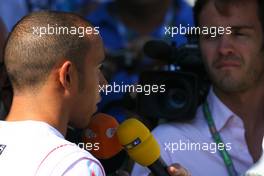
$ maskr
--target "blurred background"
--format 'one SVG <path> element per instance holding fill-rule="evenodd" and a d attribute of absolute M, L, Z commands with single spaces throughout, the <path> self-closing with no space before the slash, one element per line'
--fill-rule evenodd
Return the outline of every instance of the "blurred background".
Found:
<path fill-rule="evenodd" d="M 64 11 L 75 12 L 84 16 L 88 15 L 100 5 L 104 4 L 105 3 L 112 2 L 115 0 L 11 0 L 9 1 L 0 1 L 0 15 L 6 26 L 8 30 L 9 31 L 10 31 L 15 23 L 22 17 L 28 13 L 34 11 L 49 9 L 50 10 L 55 10 Z M 187 5 L 193 6 L 195 0 L 184 0 L 189 4 Z"/>

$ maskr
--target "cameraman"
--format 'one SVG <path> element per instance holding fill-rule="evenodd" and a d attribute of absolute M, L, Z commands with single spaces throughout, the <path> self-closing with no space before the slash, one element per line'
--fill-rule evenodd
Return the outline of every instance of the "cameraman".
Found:
<path fill-rule="evenodd" d="M 264 20 L 264 4 L 262 0 L 254 0 L 250 1 L 246 0 L 197 0 L 194 9 L 194 13 L 197 27 L 231 27 L 232 34 L 224 34 L 213 37 L 209 34 L 199 36 L 200 49 L 202 53 L 204 63 L 212 82 L 212 86 L 205 103 L 198 108 L 195 119 L 189 123 L 171 123 L 160 125 L 153 131 L 155 138 L 159 141 L 162 152 L 162 156 L 168 164 L 177 162 L 180 163 L 195 176 L 205 175 L 206 176 L 212 175 L 217 176 L 230 175 L 230 176 L 243 174 L 248 168 L 260 158 L 262 151 L 261 144 L 263 139 L 264 129 L 264 111 L 263 107 L 264 101 Z M 137 165 L 133 169 L 132 175 L 147 175 L 148 170 Z M 182 151 L 179 147 L 180 145 L 185 146 Z M 215 152 L 212 146 L 217 146 Z"/>

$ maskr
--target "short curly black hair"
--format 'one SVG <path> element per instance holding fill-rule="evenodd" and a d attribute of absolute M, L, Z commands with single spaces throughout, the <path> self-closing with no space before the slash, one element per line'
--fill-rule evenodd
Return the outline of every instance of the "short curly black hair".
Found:
<path fill-rule="evenodd" d="M 85 37 L 81 38 L 75 35 L 47 35 L 39 37 L 32 32 L 34 27 L 39 26 L 61 26 L 70 28 L 71 27 L 84 27 L 91 26 L 90 23 L 81 17 L 75 14 L 63 12 L 49 11 L 43 11 L 41 12 L 34 12 L 22 18 L 15 26 L 9 35 L 4 52 L 4 60 L 9 78 L 15 91 L 31 88 L 35 89 L 44 83 L 53 67 L 61 59 L 69 59 L 74 63 L 80 72 L 79 76 L 82 75 L 84 59 L 90 49 L 90 41 L 89 37 Z"/>
<path fill-rule="evenodd" d="M 211 0 L 196 0 L 193 10 L 194 20 L 196 26 L 199 26 L 199 19 L 198 19 L 201 12 L 207 3 L 211 1 Z M 259 19 L 261 23 L 262 27 L 263 34 L 264 32 L 264 0 L 254 0 L 257 2 L 258 12 Z M 226 4 L 233 3 L 241 3 L 243 0 L 214 0 L 216 5 L 217 7 L 217 2 Z M 248 0 L 244 0 L 245 1 L 249 2 Z M 253 0 L 252 2 L 254 2 Z"/>

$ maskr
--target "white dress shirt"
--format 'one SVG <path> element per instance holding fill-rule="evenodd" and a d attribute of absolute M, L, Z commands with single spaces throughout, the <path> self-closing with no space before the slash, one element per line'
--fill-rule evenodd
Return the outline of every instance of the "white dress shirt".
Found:
<path fill-rule="evenodd" d="M 169 123 L 160 125 L 153 130 L 152 133 L 160 144 L 161 156 L 168 165 L 175 163 L 179 163 L 189 171 L 192 176 L 229 176 L 223 160 L 216 148 L 216 145 L 209 130 L 209 128 L 203 114 L 202 105 L 197 110 L 195 119 L 191 122 L 187 123 Z M 245 138 L 245 131 L 242 120 L 227 107 L 220 100 L 211 89 L 208 95 L 207 99 L 216 127 L 222 138 L 232 159 L 235 168 L 239 175 L 244 174 L 247 169 L 254 163 L 248 149 Z M 132 176 L 147 176 L 150 171 L 148 169 L 136 164 L 133 169 Z"/>
<path fill-rule="evenodd" d="M 264 149 L 264 139 L 263 137 L 262 146 L 262 155 L 258 161 L 246 172 L 245 176 L 264 176 L 264 151 L 263 153 Z"/>

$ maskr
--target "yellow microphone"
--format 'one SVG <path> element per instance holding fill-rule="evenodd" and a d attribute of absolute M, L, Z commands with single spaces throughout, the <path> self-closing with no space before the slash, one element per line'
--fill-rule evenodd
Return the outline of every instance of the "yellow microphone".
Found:
<path fill-rule="evenodd" d="M 141 165 L 145 167 L 148 167 L 154 175 L 159 176 L 169 176 L 168 172 L 167 171 L 167 166 L 160 156 L 160 148 L 158 143 L 145 125 L 138 120 L 134 118 L 131 118 L 121 123 L 117 129 L 117 136 L 120 143 L 124 148 L 132 159 Z"/>

